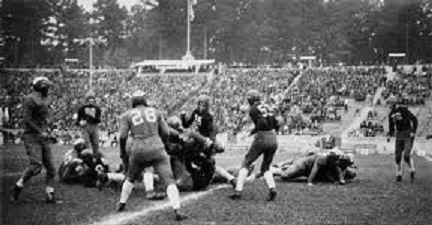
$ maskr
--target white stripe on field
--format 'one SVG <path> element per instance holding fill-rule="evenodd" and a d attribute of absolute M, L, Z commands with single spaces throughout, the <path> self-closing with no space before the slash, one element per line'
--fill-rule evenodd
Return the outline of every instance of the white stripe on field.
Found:
<path fill-rule="evenodd" d="M 14 172 L 12 173 L 5 173 L 0 175 L 0 177 L 11 177 L 20 176 L 25 172 Z"/>
<path fill-rule="evenodd" d="M 150 206 L 140 211 L 134 212 L 123 212 L 115 215 L 111 215 L 101 219 L 101 220 L 91 224 L 94 225 L 119 225 L 124 224 L 138 218 L 143 217 L 154 211 L 161 210 L 171 207 L 168 201 L 163 203 Z M 229 186 L 227 185 L 219 185 L 207 191 L 189 194 L 181 198 L 181 202 L 182 206 L 191 201 L 197 199 L 206 195 L 214 191 Z"/>

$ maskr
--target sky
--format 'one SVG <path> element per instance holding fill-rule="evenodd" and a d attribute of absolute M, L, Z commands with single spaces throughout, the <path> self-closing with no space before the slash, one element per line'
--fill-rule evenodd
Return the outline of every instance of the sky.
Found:
<path fill-rule="evenodd" d="M 78 0 L 78 4 L 83 6 L 83 8 L 87 11 L 91 11 L 93 7 L 93 4 L 98 0 Z M 120 7 L 125 6 L 126 6 L 129 11 L 131 7 L 131 6 L 135 4 L 138 1 L 136 0 L 117 0 L 118 4 L 119 2 Z"/>

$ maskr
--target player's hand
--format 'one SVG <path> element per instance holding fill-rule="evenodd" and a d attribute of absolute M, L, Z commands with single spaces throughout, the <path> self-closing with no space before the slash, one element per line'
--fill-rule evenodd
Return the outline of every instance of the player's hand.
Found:
<path fill-rule="evenodd" d="M 387 137 L 387 143 L 389 143 L 391 139 L 391 136 L 389 134 Z"/>
<path fill-rule="evenodd" d="M 84 126 L 88 123 L 84 120 L 81 120 L 79 123 L 80 126 Z"/>
<path fill-rule="evenodd" d="M 415 133 L 413 132 L 411 132 L 410 135 L 410 137 L 415 137 Z"/>

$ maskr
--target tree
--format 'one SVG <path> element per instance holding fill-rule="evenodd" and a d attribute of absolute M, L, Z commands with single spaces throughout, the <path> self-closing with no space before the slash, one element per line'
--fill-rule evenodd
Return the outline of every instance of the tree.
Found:
<path fill-rule="evenodd" d="M 3 3 L 5 18 L 4 22 L 6 29 L 5 33 L 6 51 L 10 54 L 6 55 L 6 64 L 25 65 L 35 66 L 39 64 L 45 64 L 45 60 L 47 57 L 46 50 L 41 43 L 47 36 L 49 32 L 49 28 L 52 22 L 49 18 L 53 16 L 53 5 L 51 1 L 45 0 L 16 0 L 12 1 L 6 1 Z"/>

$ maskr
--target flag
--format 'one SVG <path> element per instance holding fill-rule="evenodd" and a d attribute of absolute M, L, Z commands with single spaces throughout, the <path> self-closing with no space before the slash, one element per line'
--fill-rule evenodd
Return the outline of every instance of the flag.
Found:
<path fill-rule="evenodd" d="M 197 4 L 197 0 L 188 0 L 190 13 L 190 21 L 193 21 L 195 17 L 194 10 L 195 9 L 193 7 Z"/>

